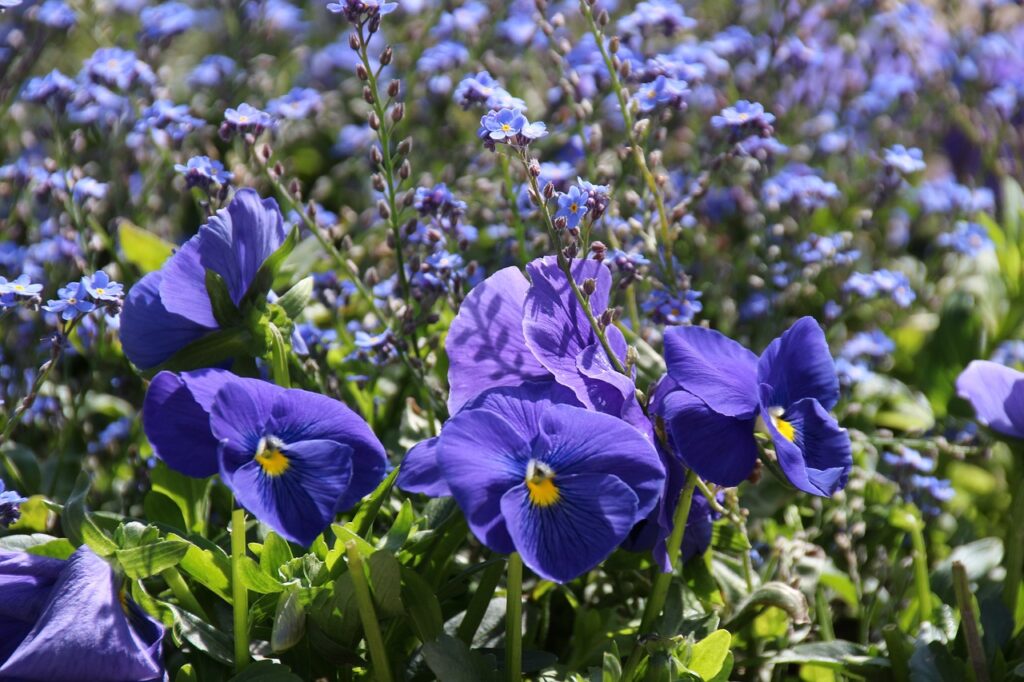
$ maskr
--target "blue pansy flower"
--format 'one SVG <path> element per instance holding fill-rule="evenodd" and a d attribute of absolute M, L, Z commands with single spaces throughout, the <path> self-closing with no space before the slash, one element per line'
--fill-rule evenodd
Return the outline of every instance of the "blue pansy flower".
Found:
<path fill-rule="evenodd" d="M 252 188 L 237 191 L 228 207 L 220 210 L 157 271 L 146 275 L 133 286 L 126 297 L 122 318 L 120 337 L 125 354 L 132 363 L 141 369 L 151 369 L 169 359 L 179 350 L 219 328 L 206 287 L 206 269 L 212 270 L 224 279 L 232 301 L 237 305 L 245 295 L 261 266 L 284 242 L 287 234 L 282 215 L 274 198 L 263 200 Z"/>
<path fill-rule="evenodd" d="M 822 330 L 815 320 L 805 316 L 769 345 L 759 357 L 736 342 L 715 331 L 696 327 L 677 327 L 665 331 L 665 356 L 668 369 L 652 397 L 652 411 L 663 419 L 673 447 L 684 463 L 705 479 L 724 486 L 736 486 L 753 472 L 758 453 L 754 427 L 764 428 L 772 440 L 780 469 L 796 488 L 815 495 L 829 496 L 845 486 L 852 463 L 850 439 L 829 412 L 839 399 L 838 377 Z"/>
<path fill-rule="evenodd" d="M 191 477 L 207 477 L 218 473 L 242 506 L 287 539 L 307 547 L 330 525 L 336 514 L 348 510 L 382 481 L 387 465 L 385 450 L 365 421 L 341 403 L 325 396 L 297 389 L 286 389 L 260 380 L 240 378 L 224 370 L 212 369 L 183 373 L 159 372 L 149 386 L 143 408 L 143 426 L 157 456 L 173 469 Z"/>
<path fill-rule="evenodd" d="M 152 682 L 166 678 L 162 658 L 163 626 L 145 613 L 127 597 L 110 566 L 84 545 L 65 560 L 0 550 L 0 582 L 4 596 L 0 601 L 0 680 L 88 680 L 92 682 L 121 682 L 125 680 Z"/>
<path fill-rule="evenodd" d="M 428 488 L 438 494 L 453 494 L 474 534 L 492 550 L 502 553 L 520 552 L 525 564 L 543 578 L 564 583 L 594 568 L 625 540 L 633 527 L 656 508 L 665 480 L 665 468 L 649 438 L 620 419 L 580 408 L 571 393 L 560 388 L 549 394 L 550 384 L 528 384 L 520 387 L 500 388 L 455 415 L 420 452 L 421 469 L 430 469 L 435 483 Z M 406 489 L 425 490 L 424 486 L 399 477 Z"/>

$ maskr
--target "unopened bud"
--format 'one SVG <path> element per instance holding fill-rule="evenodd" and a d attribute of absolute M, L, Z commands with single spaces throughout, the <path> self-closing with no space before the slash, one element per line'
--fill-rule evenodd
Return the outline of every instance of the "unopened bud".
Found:
<path fill-rule="evenodd" d="M 404 180 L 408 179 L 411 173 L 411 165 L 408 159 L 404 159 L 399 169 L 398 174 L 401 179 Z"/>
<path fill-rule="evenodd" d="M 272 154 L 272 150 L 268 144 L 263 144 L 261 148 L 261 154 L 265 162 L 270 160 Z"/>
<path fill-rule="evenodd" d="M 567 220 L 564 216 L 560 216 L 553 219 L 553 224 L 556 229 L 561 230 L 565 229 L 567 225 Z"/>
<path fill-rule="evenodd" d="M 371 176 L 371 184 L 374 189 L 379 192 L 383 192 L 386 188 L 383 176 L 378 173 L 376 173 Z"/>
<path fill-rule="evenodd" d="M 369 86 L 364 86 L 363 91 L 363 99 L 369 104 L 374 104 L 376 98 L 373 93 Z"/>
<path fill-rule="evenodd" d="M 389 84 L 387 90 L 389 97 L 393 98 L 397 97 L 400 91 L 400 81 L 396 80 L 392 80 Z"/>
<path fill-rule="evenodd" d="M 552 182 L 547 182 L 543 189 L 543 194 L 546 199 L 550 199 L 554 196 L 555 188 Z"/>
<path fill-rule="evenodd" d="M 621 42 L 619 36 L 613 36 L 609 42 L 609 49 L 612 54 L 616 54 L 619 50 Z"/>
<path fill-rule="evenodd" d="M 534 158 L 531 158 L 528 165 L 529 170 L 530 174 L 534 177 L 539 177 L 541 170 L 540 164 L 538 160 Z"/>
<path fill-rule="evenodd" d="M 378 131 L 380 128 L 380 121 L 378 117 L 375 112 L 370 112 L 367 117 L 369 126 L 375 131 Z"/>
<path fill-rule="evenodd" d="M 363 64 L 357 64 L 355 68 L 355 72 L 360 81 L 366 82 L 369 78 L 367 70 Z"/>
<path fill-rule="evenodd" d="M 397 150 L 399 154 L 404 156 L 409 154 L 411 151 L 413 146 L 413 142 L 411 137 L 407 137 L 398 144 Z"/>
<path fill-rule="evenodd" d="M 352 50 L 358 51 L 360 47 L 360 40 L 358 34 L 353 32 L 349 36 L 349 45 Z"/>
<path fill-rule="evenodd" d="M 404 116 L 404 104 L 400 103 L 391 108 L 391 119 L 396 123 L 402 120 Z"/>
<path fill-rule="evenodd" d="M 601 27 L 607 26 L 610 20 L 607 10 L 602 10 L 599 14 L 597 19 L 598 23 Z"/>
<path fill-rule="evenodd" d="M 378 146 L 375 145 L 371 147 L 370 158 L 373 164 L 378 165 L 382 163 L 383 158 L 381 150 Z"/>
<path fill-rule="evenodd" d="M 380 57 L 380 65 L 386 66 L 390 64 L 392 60 L 393 54 L 392 46 L 388 45 L 382 53 Z"/>
<path fill-rule="evenodd" d="M 391 215 L 391 211 L 387 204 L 384 200 L 379 200 L 377 205 L 378 213 L 381 218 L 385 220 L 389 219 Z"/>
<path fill-rule="evenodd" d="M 588 278 L 583 281 L 582 286 L 582 290 L 588 297 L 593 295 L 595 293 L 597 284 L 595 279 L 592 278 Z"/>

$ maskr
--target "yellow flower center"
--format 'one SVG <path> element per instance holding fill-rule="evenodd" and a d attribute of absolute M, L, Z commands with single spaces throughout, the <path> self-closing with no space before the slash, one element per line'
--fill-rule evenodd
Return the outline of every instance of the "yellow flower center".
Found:
<path fill-rule="evenodd" d="M 547 465 L 532 459 L 528 466 L 526 476 L 526 484 L 529 490 L 530 502 L 539 507 L 548 507 L 558 502 L 560 498 L 560 492 L 554 482 L 554 473 Z"/>
<path fill-rule="evenodd" d="M 795 429 L 791 422 L 782 419 L 783 408 L 772 408 L 770 412 L 772 423 L 781 436 L 790 442 L 794 442 L 795 433 Z"/>
<path fill-rule="evenodd" d="M 95 288 L 96 293 L 101 295 L 105 293 L 105 289 L 103 288 Z"/>
<path fill-rule="evenodd" d="M 276 477 L 281 475 L 289 469 L 290 465 L 289 458 L 280 450 L 284 445 L 281 441 L 273 437 L 265 437 L 260 440 L 259 446 L 255 455 L 255 459 L 261 466 L 265 474 L 272 477 Z"/>
<path fill-rule="evenodd" d="M 570 204 L 570 211 L 574 213 L 578 211 L 578 204 L 574 202 L 575 203 Z"/>
<path fill-rule="evenodd" d="M 511 126 L 508 124 L 502 124 L 501 129 L 502 127 L 502 131 L 506 133 L 511 131 Z"/>
<path fill-rule="evenodd" d="M 25 289 L 24 285 L 19 284 L 16 284 L 12 286 L 15 291 L 24 291 Z"/>

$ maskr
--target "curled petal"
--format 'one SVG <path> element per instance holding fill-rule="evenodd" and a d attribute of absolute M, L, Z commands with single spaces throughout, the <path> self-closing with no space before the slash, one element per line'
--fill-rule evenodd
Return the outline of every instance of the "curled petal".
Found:
<path fill-rule="evenodd" d="M 699 398 L 711 409 L 725 416 L 745 419 L 754 417 L 757 409 L 758 386 L 757 381 L 757 357 L 750 351 L 717 331 L 691 326 L 669 328 L 665 333 L 665 357 L 669 375 L 678 385 Z"/>
<path fill-rule="evenodd" d="M 833 360 L 820 325 L 812 317 L 802 317 L 767 347 L 758 362 L 757 378 L 760 384 L 769 384 L 773 389 L 769 405 L 785 407 L 805 398 L 815 398 L 827 411 L 834 407 L 839 398 L 839 383 Z"/>

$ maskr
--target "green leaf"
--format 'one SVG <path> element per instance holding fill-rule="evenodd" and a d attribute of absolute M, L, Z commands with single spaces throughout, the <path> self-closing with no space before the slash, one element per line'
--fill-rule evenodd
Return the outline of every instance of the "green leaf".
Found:
<path fill-rule="evenodd" d="M 118 234 L 122 252 L 126 260 L 136 266 L 142 273 L 149 273 L 160 269 L 165 261 L 171 256 L 175 245 L 123 219 L 118 226 Z"/>
<path fill-rule="evenodd" d="M 198 682 L 198 678 L 195 673 L 192 663 L 185 663 L 178 671 L 174 678 L 174 682 Z"/>
<path fill-rule="evenodd" d="M 382 549 L 393 553 L 398 551 L 402 547 L 409 536 L 412 530 L 415 514 L 410 500 L 406 499 L 403 502 L 399 512 L 394 521 L 393 521 L 381 547 Z"/>
<path fill-rule="evenodd" d="M 276 654 L 285 651 L 293 647 L 301 641 L 305 633 L 305 624 L 306 616 L 298 589 L 292 589 L 282 593 L 279 597 L 275 613 L 271 638 L 271 648 Z"/>
<path fill-rule="evenodd" d="M 20 505 L 20 516 L 17 522 L 16 522 L 9 527 L 13 530 L 25 530 L 37 532 L 42 532 L 47 529 L 50 511 L 45 497 L 41 495 L 33 495 Z"/>
<path fill-rule="evenodd" d="M 181 513 L 185 530 L 201 535 L 205 534 L 207 512 L 209 503 L 208 492 L 213 479 L 198 479 L 186 476 L 170 469 L 162 461 L 158 461 L 150 474 L 152 491 L 167 497 L 177 506 Z"/>
<path fill-rule="evenodd" d="M 262 547 L 260 558 L 260 565 L 262 570 L 269 575 L 275 578 L 279 578 L 279 569 L 294 558 L 290 547 L 287 542 L 276 533 L 271 530 L 267 535 Z"/>
<path fill-rule="evenodd" d="M 269 594 L 281 592 L 286 588 L 280 582 L 261 570 L 259 565 L 251 557 L 246 556 L 240 558 L 243 582 L 245 583 L 248 589 L 261 594 Z"/>
<path fill-rule="evenodd" d="M 720 519 L 713 524 L 712 531 L 712 547 L 718 550 L 735 554 L 745 552 L 750 550 L 751 546 L 745 534 L 741 532 L 737 529 L 735 524 L 727 519 Z"/>
<path fill-rule="evenodd" d="M 291 384 L 288 361 L 288 347 L 280 330 L 276 324 L 269 323 L 267 329 L 269 344 L 269 366 L 271 376 L 275 383 L 286 388 L 290 388 Z"/>
<path fill-rule="evenodd" d="M 462 641 L 448 635 L 443 635 L 435 641 L 425 644 L 421 650 L 428 666 L 438 679 L 447 682 L 488 682 L 498 679 L 493 658 L 488 658 L 474 652 Z"/>
<path fill-rule="evenodd" d="M 434 640 L 443 633 L 443 616 L 439 601 L 429 583 L 412 569 L 406 566 L 401 566 L 401 596 L 402 604 L 410 619 L 413 630 L 420 641 L 425 644 Z"/>
<path fill-rule="evenodd" d="M 243 672 L 230 678 L 229 682 L 302 682 L 302 678 L 294 674 L 289 667 L 267 660 L 263 660 L 250 663 Z"/>
<path fill-rule="evenodd" d="M 387 498 L 398 475 L 399 468 L 397 466 L 360 505 L 353 519 L 345 527 L 361 539 L 368 535 L 374 521 L 383 503 Z M 366 554 L 362 549 L 361 553 Z"/>
<path fill-rule="evenodd" d="M 67 559 L 74 553 L 75 547 L 65 538 L 59 538 L 40 544 L 38 544 L 27 547 L 25 551 L 30 554 L 60 559 Z"/>
<path fill-rule="evenodd" d="M 51 535 L 40 533 L 31 533 L 27 534 L 13 535 L 4 537 L 0 537 L 0 550 L 13 551 L 31 551 L 32 548 L 42 546 L 58 540 L 59 539 Z"/>
<path fill-rule="evenodd" d="M 206 654 L 223 665 L 233 665 L 233 642 L 229 636 L 203 621 L 191 613 L 169 603 L 164 605 L 172 611 L 175 621 L 173 630 L 177 637 L 186 641 L 196 649 Z"/>
<path fill-rule="evenodd" d="M 99 556 L 110 556 L 118 549 L 117 545 L 99 529 L 85 508 L 85 500 L 91 486 L 91 480 L 89 474 L 83 471 L 79 475 L 74 488 L 65 505 L 61 520 L 61 526 L 69 540 L 76 546 L 87 544 Z"/>
<path fill-rule="evenodd" d="M 840 640 L 833 641 L 799 644 L 777 654 L 772 661 L 776 664 L 790 663 L 811 664 L 837 670 L 855 669 L 879 671 L 891 667 L 886 659 L 871 656 L 866 648 L 856 643 Z"/>
<path fill-rule="evenodd" d="M 242 320 L 241 313 L 231 298 L 227 284 L 220 274 L 208 268 L 205 271 L 205 287 L 210 300 L 214 317 L 222 328 L 228 328 L 238 325 Z"/>
<path fill-rule="evenodd" d="M 246 309 L 252 305 L 262 303 L 271 289 L 277 272 L 294 249 L 298 240 L 298 228 L 294 227 L 289 233 L 280 247 L 263 262 L 253 279 L 240 304 L 240 309 Z"/>
<path fill-rule="evenodd" d="M 764 610 L 770 607 L 775 607 L 784 611 L 795 624 L 805 624 L 809 622 L 809 616 L 807 600 L 802 592 L 784 583 L 774 581 L 766 583 L 753 592 L 739 607 L 734 616 L 723 626 L 730 631 L 736 631 Z"/>
<path fill-rule="evenodd" d="M 145 578 L 159 573 L 164 570 L 177 566 L 188 551 L 190 545 L 185 542 L 168 540 L 144 545 L 130 549 L 118 550 L 115 554 L 116 558 L 127 575 L 133 579 Z"/>
<path fill-rule="evenodd" d="M 163 370 L 181 372 L 220 365 L 230 359 L 251 354 L 252 339 L 248 331 L 241 328 L 231 328 L 214 331 L 185 346 L 169 359 L 157 367 L 142 373 L 147 376 L 152 376 Z"/>
<path fill-rule="evenodd" d="M 313 289 L 313 277 L 311 276 L 301 280 L 292 287 L 275 302 L 282 308 L 290 319 L 295 320 L 301 315 L 311 300 Z"/>
<path fill-rule="evenodd" d="M 382 618 L 396 617 L 403 614 L 401 579 L 401 567 L 394 555 L 389 552 L 381 550 L 372 554 L 366 562 L 368 568 L 374 603 L 378 614 Z"/>
<path fill-rule="evenodd" d="M 705 680 L 709 680 L 717 676 L 722 669 L 728 656 L 732 638 L 730 633 L 725 630 L 716 630 L 707 637 L 693 645 L 690 661 L 687 666 L 691 670 L 699 675 Z"/>
<path fill-rule="evenodd" d="M 230 592 L 230 561 L 220 548 L 215 549 L 200 548 L 194 544 L 190 544 L 186 553 L 180 562 L 181 569 L 202 585 L 214 592 L 230 604 L 232 600 Z M 183 539 L 170 533 L 167 539 Z"/>

